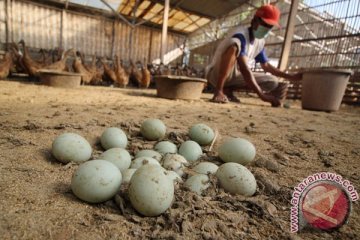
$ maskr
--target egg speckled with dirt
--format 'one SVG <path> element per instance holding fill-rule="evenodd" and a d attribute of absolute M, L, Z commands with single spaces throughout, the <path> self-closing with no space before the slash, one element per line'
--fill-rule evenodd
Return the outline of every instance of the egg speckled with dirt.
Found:
<path fill-rule="evenodd" d="M 118 167 L 121 172 L 129 168 L 131 164 L 131 157 L 128 151 L 122 148 L 113 148 L 109 149 L 100 155 L 100 159 L 108 161 L 112 163 L 116 166 Z"/>
<path fill-rule="evenodd" d="M 213 130 L 208 126 L 204 124 L 200 123 L 192 126 L 189 131 L 189 136 L 191 139 L 192 140 L 200 144 L 201 145 L 206 145 L 210 144 L 213 140 L 215 135 Z"/>
<path fill-rule="evenodd" d="M 201 147 L 197 142 L 189 140 L 182 143 L 179 149 L 179 154 L 185 157 L 186 160 L 190 162 L 194 162 L 198 160 L 202 154 L 202 149 Z"/>
<path fill-rule="evenodd" d="M 246 165 L 250 163 L 250 162 L 254 160 L 256 154 L 256 150 L 253 144 L 247 140 L 242 138 L 233 138 L 224 142 L 219 148 L 219 157 L 225 162 L 233 162 L 238 163 L 242 165 Z"/>
<path fill-rule="evenodd" d="M 162 155 L 160 153 L 153 150 L 145 149 L 146 150 L 142 150 L 136 153 L 135 158 L 142 157 L 150 157 L 155 159 L 159 161 L 162 159 Z"/>
<path fill-rule="evenodd" d="M 106 150 L 112 148 L 126 148 L 128 142 L 126 134 L 120 129 L 115 127 L 110 127 L 112 128 L 108 128 L 102 133 L 101 138 L 100 137 L 102 147 Z"/>
<path fill-rule="evenodd" d="M 221 187 L 225 189 L 225 191 L 235 194 L 238 194 L 246 196 L 251 196 L 255 193 L 256 189 L 256 181 L 254 175 L 245 167 L 240 164 L 231 162 L 227 163 L 221 165 L 217 171 L 216 175 L 220 182 Z"/>
<path fill-rule="evenodd" d="M 166 127 L 164 123 L 161 120 L 157 119 L 146 119 L 142 124 L 140 130 L 141 134 L 148 140 L 159 140 L 165 137 L 166 131 Z"/>
<path fill-rule="evenodd" d="M 112 198 L 118 191 L 121 185 L 122 177 L 120 170 L 113 164 L 107 161 L 103 160 L 93 160 L 81 164 L 74 174 L 71 181 L 71 188 L 74 194 L 80 199 L 90 203 L 98 203 L 106 201 Z"/>
<path fill-rule="evenodd" d="M 181 177 L 175 172 L 170 170 L 169 172 L 169 170 L 164 173 L 169 177 L 169 179 L 175 183 L 182 183 L 183 181 Z"/>
<path fill-rule="evenodd" d="M 175 172 L 180 176 L 183 176 L 184 174 L 184 170 L 188 164 L 188 161 L 182 156 L 178 154 L 166 154 L 163 159 L 163 167 L 168 170 L 171 170 Z"/>
<path fill-rule="evenodd" d="M 209 162 L 202 162 L 198 164 L 192 169 L 198 173 L 203 174 L 215 174 L 218 169 L 218 166 L 216 164 Z"/>
<path fill-rule="evenodd" d="M 92 149 L 90 145 L 86 139 L 79 135 L 75 133 L 64 133 L 59 136 L 53 141 L 52 146 L 52 155 L 59 161 L 63 163 L 74 162 L 82 162 L 86 161 L 90 159 L 92 153 Z"/>
<path fill-rule="evenodd" d="M 159 162 L 156 159 L 148 157 L 140 157 L 135 159 L 134 159 L 131 164 L 131 168 L 133 169 L 137 169 L 144 165 L 149 164 L 151 164 L 161 166 Z"/>
<path fill-rule="evenodd" d="M 177 153 L 177 147 L 174 143 L 167 141 L 161 141 L 155 145 L 154 150 L 162 154 L 173 153 Z"/>
<path fill-rule="evenodd" d="M 134 169 L 130 168 L 125 170 L 122 172 L 122 183 L 129 183 L 134 173 L 135 173 L 137 169 Z"/>
<path fill-rule="evenodd" d="M 171 206 L 174 196 L 174 184 L 172 180 L 166 175 L 166 170 L 159 166 L 148 164 L 141 167 L 135 172 L 130 181 L 128 192 L 130 201 L 133 207 L 140 213 L 145 216 L 157 216 L 161 214 L 167 210 Z"/>
<path fill-rule="evenodd" d="M 203 191 L 207 189 L 210 185 L 209 177 L 207 175 L 203 174 L 197 174 L 192 176 L 185 181 L 184 185 L 192 191 L 195 192 L 200 195 L 204 192 Z"/>

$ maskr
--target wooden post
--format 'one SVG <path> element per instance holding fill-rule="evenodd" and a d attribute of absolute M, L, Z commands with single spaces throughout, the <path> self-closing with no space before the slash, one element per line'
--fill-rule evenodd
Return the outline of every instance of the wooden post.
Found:
<path fill-rule="evenodd" d="M 132 55 L 133 53 L 132 49 L 133 47 L 133 36 L 134 28 L 132 27 L 130 28 L 129 41 L 129 58 L 130 60 L 134 60 Z"/>
<path fill-rule="evenodd" d="M 64 21 L 66 21 L 66 11 L 68 8 L 68 0 L 65 3 L 65 9 L 62 9 L 60 23 L 60 34 L 59 49 L 63 49 L 64 47 Z"/>
<path fill-rule="evenodd" d="M 149 41 L 150 39 L 149 43 L 149 47 L 148 58 L 148 62 L 152 61 L 151 60 L 152 46 L 152 41 L 153 43 L 152 37 L 153 39 L 153 32 L 151 28 L 150 31 L 150 37 Z"/>
<path fill-rule="evenodd" d="M 113 59 L 115 52 L 115 45 L 116 29 L 116 24 L 117 20 L 115 18 L 113 22 L 112 37 L 111 52 L 111 56 Z"/>
<path fill-rule="evenodd" d="M 168 22 L 169 8 L 170 2 L 169 0 L 165 0 L 163 20 L 162 34 L 161 47 L 161 57 L 160 55 L 161 62 L 165 64 L 165 62 L 164 60 L 167 49 L 167 34 Z"/>
<path fill-rule="evenodd" d="M 182 43 L 183 46 L 181 58 L 181 65 L 182 67 L 184 63 L 185 53 L 186 46 L 187 40 L 187 36 L 184 40 L 183 45 Z"/>
<path fill-rule="evenodd" d="M 9 48 L 10 36 L 10 24 L 9 22 L 10 18 L 9 16 L 10 0 L 6 0 L 5 3 L 5 23 L 6 45 L 6 50 L 10 49 Z"/>
<path fill-rule="evenodd" d="M 60 26 L 60 33 L 59 48 L 62 49 L 63 47 L 63 40 L 64 36 L 63 35 L 64 25 L 64 21 L 65 15 L 66 13 L 64 9 L 63 9 L 61 13 Z"/>
<path fill-rule="evenodd" d="M 289 15 L 287 25 L 284 41 L 283 43 L 281 55 L 278 68 L 283 71 L 287 68 L 287 65 L 289 57 L 291 46 L 292 40 L 294 33 L 296 18 L 299 2 L 301 0 L 292 0 L 291 3 Z"/>
<path fill-rule="evenodd" d="M 137 61 L 133 58 L 133 53 L 134 53 L 133 49 L 134 41 L 134 34 L 136 34 L 135 38 L 136 37 L 138 37 L 138 35 L 135 31 L 136 25 L 136 13 L 140 4 L 140 0 L 136 0 L 135 4 L 132 10 L 132 17 L 131 22 L 132 26 L 130 32 L 130 39 L 129 43 L 130 59 Z"/>

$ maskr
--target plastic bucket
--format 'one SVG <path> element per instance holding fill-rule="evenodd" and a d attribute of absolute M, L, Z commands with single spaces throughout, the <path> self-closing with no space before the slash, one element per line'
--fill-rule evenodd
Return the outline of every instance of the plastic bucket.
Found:
<path fill-rule="evenodd" d="M 310 110 L 331 111 L 337 111 L 341 104 L 346 88 L 349 79 L 353 72 L 349 70 L 340 70 L 336 69 L 332 70 L 326 70 L 323 69 L 319 70 L 311 70 L 303 72 L 301 96 L 302 94 L 302 108 Z"/>

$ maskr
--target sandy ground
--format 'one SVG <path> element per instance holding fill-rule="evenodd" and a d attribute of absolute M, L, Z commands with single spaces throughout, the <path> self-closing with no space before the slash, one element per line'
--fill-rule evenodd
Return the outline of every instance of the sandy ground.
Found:
<path fill-rule="evenodd" d="M 296 235 L 290 233 L 290 200 L 293 187 L 309 175 L 322 171 L 336 172 L 347 179 L 359 190 L 360 182 L 360 107 L 342 106 L 341 111 L 330 113 L 301 110 L 300 102 L 291 102 L 291 109 L 273 108 L 253 97 L 242 96 L 242 104 L 232 104 L 220 105 L 209 102 L 211 95 L 205 93 L 200 101 L 169 100 L 157 98 L 154 90 L 123 89 L 100 87 L 84 87 L 68 90 L 15 81 L 0 81 L 0 235 L 1 239 L 137 239 L 151 238 L 158 239 L 360 239 L 360 212 L 359 202 L 354 202 L 348 224 L 332 232 L 321 232 L 310 229 Z M 67 132 L 79 133 L 87 139 L 94 148 L 93 159 L 103 152 L 97 140 L 104 129 L 111 126 L 121 127 L 129 136 L 129 152 L 133 154 L 140 149 L 151 148 L 156 142 L 145 142 L 139 135 L 139 126 L 145 118 L 158 118 L 164 121 L 168 128 L 169 138 L 178 144 L 185 139 L 188 128 L 193 124 L 202 122 L 218 130 L 220 134 L 213 150 L 202 158 L 218 163 L 217 148 L 228 137 L 242 137 L 251 141 L 257 148 L 256 162 L 248 168 L 257 176 L 258 188 L 255 196 L 248 198 L 227 194 L 217 186 L 214 178 L 212 187 L 202 198 L 177 185 L 176 198 L 170 210 L 158 217 L 149 218 L 141 216 L 132 209 L 125 194 L 126 187 L 119 194 L 124 198 L 121 207 L 113 200 L 100 204 L 87 204 L 77 199 L 72 193 L 70 187 L 71 177 L 77 166 L 72 164 L 64 165 L 56 161 L 50 154 L 52 140 L 60 134 Z"/>

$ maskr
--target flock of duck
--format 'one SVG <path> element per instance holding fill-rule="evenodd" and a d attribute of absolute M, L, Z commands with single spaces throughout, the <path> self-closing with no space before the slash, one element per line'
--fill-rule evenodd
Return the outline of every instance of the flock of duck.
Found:
<path fill-rule="evenodd" d="M 29 75 L 29 77 L 38 78 L 41 70 L 62 71 L 80 73 L 82 76 L 82 83 L 89 85 L 101 85 L 112 84 L 118 87 L 126 87 L 129 83 L 140 88 L 148 88 L 152 82 L 153 75 L 170 75 L 193 76 L 199 77 L 197 71 L 193 68 L 177 65 L 176 67 L 166 66 L 162 64 L 158 65 L 150 64 L 143 64 L 140 60 L 135 63 L 130 59 L 129 63 L 126 67 L 123 61 L 116 54 L 111 62 L 104 58 L 99 58 L 93 55 L 91 62 L 86 62 L 84 54 L 72 48 L 65 51 L 58 48 L 48 51 L 41 49 L 39 52 L 41 56 L 37 58 L 31 54 L 23 39 L 17 43 L 11 43 L 4 57 L 0 62 L 0 79 L 6 79 L 10 74 L 17 73 L 24 73 Z"/>

